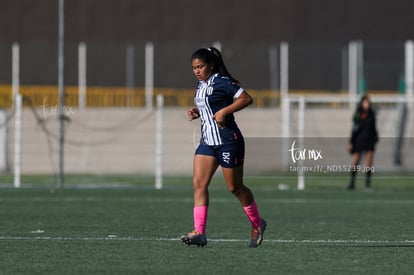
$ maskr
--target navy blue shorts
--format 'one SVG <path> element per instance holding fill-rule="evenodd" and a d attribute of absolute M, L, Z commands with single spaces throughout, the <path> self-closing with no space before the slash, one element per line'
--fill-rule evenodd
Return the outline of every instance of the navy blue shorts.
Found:
<path fill-rule="evenodd" d="M 239 141 L 239 142 L 221 145 L 213 146 L 208 145 L 200 143 L 195 152 L 196 155 L 206 155 L 215 157 L 218 161 L 219 165 L 225 168 L 232 168 L 243 165 L 244 161 L 245 148 L 244 141 Z"/>

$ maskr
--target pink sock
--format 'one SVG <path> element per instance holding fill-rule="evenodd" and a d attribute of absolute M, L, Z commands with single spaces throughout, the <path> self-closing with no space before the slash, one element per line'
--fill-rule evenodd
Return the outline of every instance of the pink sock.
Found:
<path fill-rule="evenodd" d="M 255 228 L 260 227 L 261 223 L 261 219 L 259 214 L 257 205 L 255 201 L 253 203 L 247 206 L 244 206 L 243 209 L 247 216 L 253 228 Z"/>
<path fill-rule="evenodd" d="M 194 229 L 198 231 L 200 233 L 204 235 L 205 235 L 206 231 L 206 227 L 208 210 L 208 206 L 195 206 L 193 210 L 194 220 Z"/>

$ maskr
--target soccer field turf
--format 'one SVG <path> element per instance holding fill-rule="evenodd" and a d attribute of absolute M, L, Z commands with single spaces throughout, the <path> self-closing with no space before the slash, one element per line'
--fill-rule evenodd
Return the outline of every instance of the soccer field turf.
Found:
<path fill-rule="evenodd" d="M 402 179 L 386 177 L 376 179 L 377 185 L 374 192 L 362 192 L 361 188 L 354 192 L 347 192 L 338 183 L 338 179 L 325 180 L 316 187 L 308 180 L 308 189 L 300 192 L 293 189 L 281 192 L 277 185 L 283 181 L 293 186 L 288 180 L 272 179 L 246 179 L 247 183 L 254 193 L 263 217 L 267 220 L 268 226 L 262 246 L 256 249 L 248 248 L 250 233 L 249 223 L 236 199 L 226 190 L 221 178 L 217 176 L 210 187 L 210 206 L 207 232 L 208 245 L 202 248 L 186 246 L 179 241 L 178 237 L 192 229 L 192 198 L 191 179 L 185 178 L 167 180 L 164 190 L 153 190 L 150 179 L 138 180 L 144 182 L 125 188 L 108 188 L 94 189 L 70 188 L 52 191 L 48 188 L 0 189 L 0 274 L 336 274 L 414 274 L 414 190 L 411 177 Z M 90 181 L 97 183 L 98 179 L 91 177 Z M 111 182 L 120 180 L 112 177 Z M 328 182 L 335 182 L 330 187 Z"/>

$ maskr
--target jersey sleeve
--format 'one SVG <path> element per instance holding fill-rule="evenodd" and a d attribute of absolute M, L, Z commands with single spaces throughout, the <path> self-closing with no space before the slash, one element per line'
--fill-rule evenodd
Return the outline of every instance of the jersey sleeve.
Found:
<path fill-rule="evenodd" d="M 238 98 L 244 90 L 238 83 L 232 82 L 229 78 L 225 77 L 223 77 L 222 80 L 224 82 L 222 82 L 224 90 L 229 97 Z"/>
<path fill-rule="evenodd" d="M 245 90 L 241 87 L 239 87 L 239 89 L 233 97 L 234 98 L 238 98 L 244 91 Z"/>

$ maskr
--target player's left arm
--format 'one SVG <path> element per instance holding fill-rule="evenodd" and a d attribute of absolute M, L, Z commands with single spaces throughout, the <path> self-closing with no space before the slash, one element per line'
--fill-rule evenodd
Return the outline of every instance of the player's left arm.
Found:
<path fill-rule="evenodd" d="M 214 114 L 213 117 L 217 122 L 220 127 L 224 127 L 225 119 L 226 116 L 241 110 L 254 102 L 252 98 L 247 92 L 243 90 L 240 94 L 233 102 L 233 103 L 221 109 Z"/>

